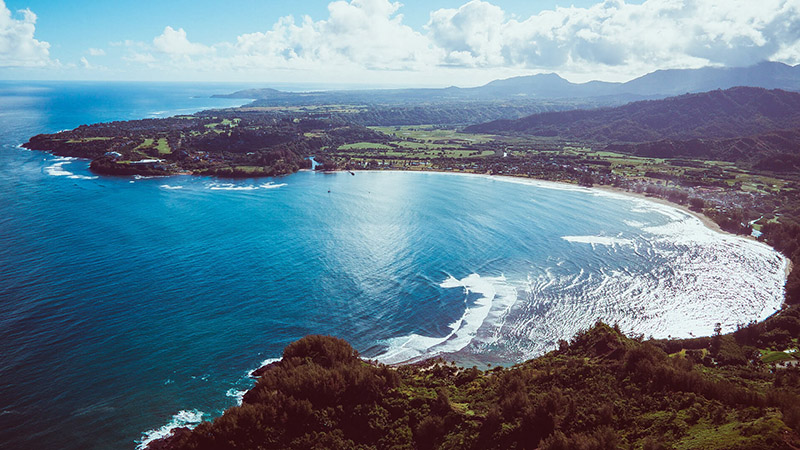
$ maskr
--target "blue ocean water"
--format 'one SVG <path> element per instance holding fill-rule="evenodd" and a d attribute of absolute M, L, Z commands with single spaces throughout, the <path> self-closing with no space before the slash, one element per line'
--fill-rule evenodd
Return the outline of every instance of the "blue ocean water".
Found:
<path fill-rule="evenodd" d="M 206 97 L 241 88 L 229 85 L 34 83 L 0 83 L 0 321 L 0 448 L 131 449 L 171 426 L 210 418 L 237 402 L 237 394 L 251 384 L 246 373 L 280 354 L 284 345 L 309 333 L 337 335 L 349 340 L 364 356 L 391 363 L 439 354 L 466 364 L 511 363 L 540 354 L 599 318 L 620 323 L 625 330 L 655 336 L 709 334 L 717 321 L 728 327 L 764 317 L 781 305 L 785 259 L 764 245 L 711 232 L 694 217 L 671 208 L 598 191 L 477 176 L 423 173 L 368 172 L 329 174 L 305 172 L 275 179 L 225 180 L 186 176 L 164 178 L 96 177 L 85 162 L 17 148 L 29 137 L 92 122 L 163 116 L 243 103 Z"/>

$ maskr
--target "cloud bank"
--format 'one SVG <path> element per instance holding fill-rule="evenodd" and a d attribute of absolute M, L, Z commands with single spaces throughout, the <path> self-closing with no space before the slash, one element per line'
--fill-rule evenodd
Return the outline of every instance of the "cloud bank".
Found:
<path fill-rule="evenodd" d="M 111 44 L 107 58 L 121 58 L 128 70 L 146 70 L 154 73 L 207 74 L 207 78 L 226 79 L 238 74 L 245 78 L 273 78 L 282 71 L 302 72 L 323 79 L 334 76 L 367 79 L 377 72 L 401 74 L 436 74 L 440 81 L 456 73 L 504 75 L 554 71 L 577 82 L 590 79 L 625 80 L 658 69 L 712 66 L 746 66 L 766 60 L 779 61 L 794 65 L 800 63 L 800 0 L 647 0 L 638 5 L 619 0 L 605 0 L 587 8 L 555 8 L 527 17 L 516 17 L 499 6 L 483 0 L 472 0 L 458 7 L 431 11 L 426 25 L 414 28 L 404 23 L 403 4 L 387 0 L 336 0 L 328 4 L 326 17 L 316 20 L 308 16 L 285 16 L 261 30 L 241 34 L 231 41 L 211 43 L 191 39 L 203 31 L 173 27 L 170 23 L 150 41 L 121 41 Z M 15 19 L 0 0 L 0 65 L 41 65 L 49 63 L 48 43 L 33 39 L 35 14 L 21 10 L 21 19 Z"/>
<path fill-rule="evenodd" d="M 239 35 L 235 41 L 207 46 L 190 42 L 184 30 L 167 27 L 162 35 L 154 38 L 152 54 L 135 56 L 140 60 L 149 60 L 154 65 L 193 61 L 199 70 L 214 70 L 223 67 L 239 70 L 279 69 L 359 68 L 369 70 L 425 70 L 434 67 L 454 67 L 475 69 L 512 68 L 570 73 L 642 73 L 661 68 L 685 68 L 709 65 L 744 66 L 767 60 L 778 60 L 792 64 L 800 63 L 800 0 L 648 0 L 641 4 L 629 4 L 622 0 L 607 0 L 588 8 L 556 8 L 522 19 L 512 17 L 499 6 L 480 0 L 473 0 L 456 9 L 440 9 L 431 12 L 429 21 L 420 31 L 403 24 L 402 4 L 386 0 L 352 0 L 330 2 L 326 19 L 315 21 L 306 15 L 298 20 L 291 16 L 280 19 L 270 30 Z"/>
<path fill-rule="evenodd" d="M 49 57 L 49 43 L 36 40 L 34 35 L 37 16 L 29 9 L 18 11 L 19 19 L 14 18 L 4 1 L 0 0 L 0 67 L 38 67 L 47 66 L 52 63 Z"/>

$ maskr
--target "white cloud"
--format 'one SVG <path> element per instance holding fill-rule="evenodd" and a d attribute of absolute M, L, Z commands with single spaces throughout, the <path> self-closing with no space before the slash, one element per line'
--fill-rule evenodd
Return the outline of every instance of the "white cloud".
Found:
<path fill-rule="evenodd" d="M 497 6 L 481 1 L 471 1 L 456 9 L 441 9 L 430 13 L 430 20 L 426 27 L 429 31 L 429 36 L 435 44 L 446 51 L 445 61 L 452 64 L 474 66 L 484 66 L 503 65 L 504 57 L 502 53 L 503 43 L 503 26 L 506 21 L 504 11 Z"/>
<path fill-rule="evenodd" d="M 157 51 L 174 56 L 183 56 L 202 55 L 211 52 L 210 48 L 204 45 L 190 42 L 187 37 L 187 34 L 183 28 L 176 30 L 169 26 L 166 26 L 162 34 L 153 39 L 153 45 Z"/>
<path fill-rule="evenodd" d="M 86 57 L 81 57 L 80 60 L 82 66 L 86 69 L 91 69 L 92 67 L 92 66 L 89 62 Z"/>
<path fill-rule="evenodd" d="M 88 52 L 90 56 L 105 56 L 106 52 L 102 49 L 94 48 L 90 48 L 89 47 Z"/>
<path fill-rule="evenodd" d="M 446 61 L 472 67 L 513 66 L 571 72 L 584 70 L 591 72 L 623 69 L 638 72 L 670 67 L 694 67 L 708 65 L 743 66 L 788 53 L 796 60 L 800 37 L 800 0 L 765 0 L 758 2 L 747 0 L 648 0 L 641 4 L 628 4 L 621 0 L 607 0 L 588 8 L 558 8 L 541 12 L 524 20 L 508 19 L 497 6 L 478 0 L 473 0 L 459 8 L 434 11 L 428 24 L 429 35 L 435 44 L 446 52 Z"/>
<path fill-rule="evenodd" d="M 0 0 L 0 67 L 36 67 L 47 66 L 53 63 L 49 57 L 49 43 L 34 39 L 35 25 L 37 18 L 35 14 L 29 10 L 22 10 L 17 12 L 22 16 L 21 19 L 15 19 L 3 0 Z"/>
<path fill-rule="evenodd" d="M 281 18 L 269 31 L 245 34 L 238 37 L 236 43 L 225 48 L 235 67 L 313 67 L 321 64 L 342 65 L 354 65 L 369 69 L 385 69 L 394 70 L 413 69 L 423 64 L 437 62 L 432 56 L 434 49 L 425 36 L 402 23 L 403 16 L 396 13 L 401 5 L 384 0 L 334 1 L 328 5 L 329 16 L 326 20 L 314 21 L 306 15 L 299 23 L 291 16 Z"/>
<path fill-rule="evenodd" d="M 424 29 L 416 30 L 403 23 L 402 4 L 388 0 L 337 0 L 328 4 L 328 17 L 316 21 L 309 17 L 283 17 L 266 30 L 239 35 L 234 41 L 208 45 L 190 41 L 185 30 L 168 27 L 150 43 L 127 41 L 111 45 L 128 49 L 124 60 L 153 69 L 218 73 L 220 78 L 245 73 L 251 78 L 286 70 L 316 73 L 317 79 L 338 73 L 342 77 L 351 74 L 360 81 L 368 80 L 376 70 L 435 75 L 444 81 L 460 70 L 460 83 L 479 73 L 504 74 L 555 71 L 575 81 L 594 79 L 625 80 L 657 69 L 698 67 L 707 65 L 742 66 L 765 60 L 776 60 L 794 64 L 800 63 L 800 0 L 762 0 L 756 3 L 749 0 L 647 0 L 640 4 L 629 4 L 622 0 L 605 0 L 587 8 L 554 8 L 526 18 L 515 17 L 498 6 L 482 0 L 471 0 L 458 8 L 433 10 Z"/>

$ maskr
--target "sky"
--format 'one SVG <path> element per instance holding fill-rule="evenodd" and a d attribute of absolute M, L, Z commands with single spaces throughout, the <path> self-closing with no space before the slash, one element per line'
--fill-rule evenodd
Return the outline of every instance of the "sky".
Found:
<path fill-rule="evenodd" d="M 477 86 L 498 78 L 554 72 L 575 83 L 593 80 L 626 81 L 658 69 L 747 66 L 766 60 L 800 64 L 800 0 L 473 0 L 469 1 L 309 0 L 279 1 L 141 0 L 134 2 L 93 0 L 0 0 L 0 80 L 80 80 L 191 81 L 340 84 L 379 86 Z"/>

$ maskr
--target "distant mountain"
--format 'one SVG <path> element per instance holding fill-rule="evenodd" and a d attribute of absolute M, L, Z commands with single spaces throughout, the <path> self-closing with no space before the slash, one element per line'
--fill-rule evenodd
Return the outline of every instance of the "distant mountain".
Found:
<path fill-rule="evenodd" d="M 579 98 L 626 95 L 627 93 L 620 89 L 622 83 L 612 83 L 595 81 L 581 84 L 572 83 L 554 73 L 550 73 L 496 80 L 481 87 L 462 89 L 474 95 L 498 98 L 518 96 L 540 98 Z"/>
<path fill-rule="evenodd" d="M 754 66 L 739 68 L 709 68 L 674 70 L 660 70 L 635 79 L 623 84 L 620 89 L 627 93 L 637 95 L 651 95 L 655 93 L 666 95 L 676 95 L 722 89 L 740 86 L 759 87 L 767 89 L 780 89 L 794 91 L 800 91 L 800 65 L 792 66 L 776 62 L 763 62 Z"/>
<path fill-rule="evenodd" d="M 572 83 L 553 73 L 517 77 L 494 81 L 482 86 L 471 88 L 450 87 L 439 89 L 383 89 L 307 92 L 285 92 L 272 89 L 251 89 L 218 96 L 225 98 L 247 98 L 256 100 L 255 106 L 327 104 L 416 104 L 475 101 L 521 101 L 565 99 L 594 99 L 592 103 L 608 105 L 617 105 L 636 100 L 662 98 L 675 95 L 744 86 L 800 91 L 800 65 L 792 67 L 779 62 L 764 62 L 753 66 L 738 68 L 709 68 L 674 70 L 660 70 L 624 83 L 593 81 L 585 83 Z"/>
<path fill-rule="evenodd" d="M 584 98 L 609 96 L 650 97 L 663 97 L 743 86 L 800 91 L 800 65 L 794 67 L 778 62 L 763 62 L 752 66 L 736 68 L 722 68 L 710 67 L 695 69 L 669 70 L 659 70 L 624 83 L 614 83 L 595 81 L 580 84 L 572 83 L 555 74 L 545 74 L 517 77 L 491 82 L 483 86 L 464 90 L 498 97 L 519 96 L 529 96 L 543 98 Z"/>
<path fill-rule="evenodd" d="M 536 136 L 556 137 L 604 146 L 607 150 L 642 156 L 661 158 L 695 158 L 744 162 L 758 169 L 774 171 L 798 171 L 800 164 L 800 93 L 747 87 L 738 87 L 696 94 L 690 94 L 659 100 L 637 102 L 614 108 L 540 113 L 515 120 L 500 120 L 467 127 L 465 131 L 479 133 L 512 133 Z"/>
<path fill-rule="evenodd" d="M 660 100 L 642 101 L 611 108 L 540 113 L 514 120 L 499 120 L 468 127 L 466 131 L 480 133 L 493 133 L 512 132 L 543 136 L 554 136 L 604 142 L 645 142 L 662 139 L 731 138 L 761 133 L 773 130 L 800 127 L 800 93 L 749 87 L 737 87 L 731 89 L 684 95 Z"/>

